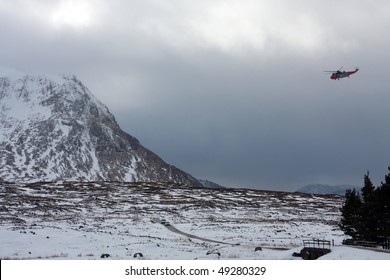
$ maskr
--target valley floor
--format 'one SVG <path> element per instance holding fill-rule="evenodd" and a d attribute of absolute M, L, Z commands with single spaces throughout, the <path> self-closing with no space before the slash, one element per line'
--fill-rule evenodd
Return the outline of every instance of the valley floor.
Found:
<path fill-rule="evenodd" d="M 272 260 L 301 259 L 291 256 L 302 249 L 302 241 L 308 239 L 322 239 L 332 241 L 335 246 L 331 247 L 332 252 L 321 259 L 390 259 L 390 253 L 347 247 L 340 244 L 346 237 L 337 225 L 340 216 L 339 209 L 344 199 L 337 196 L 316 196 L 297 193 L 288 193 L 235 189 L 220 190 L 202 189 L 191 189 L 174 184 L 132 183 L 79 183 L 59 182 L 57 183 L 37 183 L 24 185 L 12 184 L 2 184 L 0 195 L 0 259 L 99 259 L 103 256 L 113 259 L 132 259 L 141 253 L 143 259 L 176 259 L 181 260 L 204 259 L 259 259 Z"/>

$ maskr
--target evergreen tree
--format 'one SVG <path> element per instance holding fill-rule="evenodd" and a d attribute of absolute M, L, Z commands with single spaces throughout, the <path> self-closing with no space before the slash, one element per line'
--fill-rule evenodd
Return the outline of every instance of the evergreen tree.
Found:
<path fill-rule="evenodd" d="M 381 182 L 381 186 L 377 190 L 376 200 L 376 204 L 378 224 L 378 241 L 385 241 L 389 242 L 390 234 L 390 173 L 385 176 L 385 182 Z M 388 169 L 390 170 L 390 166 Z"/>
<path fill-rule="evenodd" d="M 374 187 L 369 176 L 369 171 L 364 177 L 364 185 L 361 190 L 362 196 L 361 196 L 354 190 L 347 190 L 345 196 L 345 201 L 341 209 L 342 218 L 339 226 L 343 230 L 346 235 L 350 235 L 354 239 L 360 239 L 368 241 L 374 241 L 378 243 L 385 243 L 388 247 L 390 244 L 390 166 L 389 169 L 389 173 L 385 177 L 385 181 L 381 182 L 381 186 L 377 188 Z"/>
<path fill-rule="evenodd" d="M 341 209 L 340 208 L 342 215 L 341 222 L 339 226 L 344 232 L 346 235 L 350 235 L 354 239 L 360 239 L 361 235 L 361 211 L 362 203 L 361 199 L 359 195 L 354 188 L 353 190 L 347 189 L 345 196 L 346 197 L 345 202 Z"/>
<path fill-rule="evenodd" d="M 368 170 L 367 173 L 364 177 L 364 185 L 361 190 L 362 198 L 362 203 L 360 211 L 361 221 L 361 238 L 365 240 L 372 241 L 377 241 L 378 231 L 377 202 L 375 188 L 369 176 Z"/>
<path fill-rule="evenodd" d="M 364 185 L 361 191 L 363 202 L 366 203 L 372 201 L 375 188 L 369 176 L 369 171 L 367 171 L 367 173 L 364 177 Z"/>

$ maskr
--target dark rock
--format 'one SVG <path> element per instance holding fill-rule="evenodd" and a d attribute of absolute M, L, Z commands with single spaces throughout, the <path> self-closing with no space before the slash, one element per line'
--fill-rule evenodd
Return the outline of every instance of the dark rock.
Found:
<path fill-rule="evenodd" d="M 135 253 L 133 256 L 133 258 L 143 258 L 143 254 L 141 253 Z"/>
<path fill-rule="evenodd" d="M 208 251 L 206 254 L 206 255 L 215 254 L 219 256 L 220 258 L 221 255 L 219 251 Z"/>

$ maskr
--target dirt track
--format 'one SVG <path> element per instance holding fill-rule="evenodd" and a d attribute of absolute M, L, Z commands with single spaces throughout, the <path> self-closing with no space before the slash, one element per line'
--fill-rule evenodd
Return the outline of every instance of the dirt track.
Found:
<path fill-rule="evenodd" d="M 205 238 L 200 237 L 195 235 L 186 233 L 179 230 L 173 226 L 171 225 L 165 225 L 166 228 L 175 233 L 186 236 L 187 237 L 200 240 L 207 242 L 217 243 L 222 244 L 235 246 L 233 245 L 238 245 L 240 244 L 235 244 L 227 243 L 222 241 L 218 241 Z"/>

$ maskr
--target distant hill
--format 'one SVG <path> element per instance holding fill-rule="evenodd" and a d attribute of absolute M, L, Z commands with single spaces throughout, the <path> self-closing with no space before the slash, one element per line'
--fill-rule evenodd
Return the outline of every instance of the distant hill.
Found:
<path fill-rule="evenodd" d="M 219 189 L 226 188 L 218 184 L 217 183 L 202 179 L 198 179 L 198 180 L 203 186 L 203 187 L 211 189 Z"/>
<path fill-rule="evenodd" d="M 346 190 L 349 189 L 354 189 L 359 190 L 360 188 L 359 187 L 347 184 L 342 185 L 338 185 L 332 186 L 333 185 L 315 184 L 311 184 L 303 187 L 297 190 L 297 192 L 299 192 L 311 194 L 328 194 L 345 195 Z"/>

